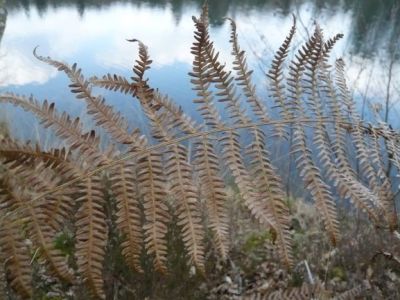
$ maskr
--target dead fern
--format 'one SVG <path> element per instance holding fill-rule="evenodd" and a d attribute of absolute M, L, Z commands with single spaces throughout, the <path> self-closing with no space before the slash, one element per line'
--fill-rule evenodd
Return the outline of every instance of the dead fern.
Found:
<path fill-rule="evenodd" d="M 31 282 L 31 255 L 24 243 L 24 235 L 33 241 L 38 253 L 36 258 L 44 262 L 49 273 L 65 284 L 75 284 L 80 277 L 93 298 L 106 299 L 104 288 L 104 268 L 110 228 L 116 228 L 121 237 L 120 248 L 127 265 L 138 273 L 143 271 L 143 251 L 151 258 L 154 269 L 162 273 L 168 273 L 168 224 L 176 218 L 189 265 L 193 265 L 203 274 L 206 270 L 205 246 L 206 225 L 212 234 L 215 250 L 225 261 L 230 251 L 226 183 L 223 170 L 227 169 L 238 188 L 243 202 L 255 220 L 271 232 L 282 263 L 289 268 L 294 264 L 290 226 L 290 210 L 287 204 L 282 177 L 291 175 L 282 173 L 274 163 L 271 147 L 272 143 L 285 143 L 291 132 L 293 137 L 289 152 L 294 154 L 298 172 L 316 207 L 333 246 L 340 243 L 340 226 L 337 215 L 337 197 L 350 201 L 368 216 L 375 226 L 395 232 L 398 223 L 394 203 L 394 189 L 384 169 L 389 159 L 400 172 L 399 135 L 385 124 L 366 124 L 358 116 L 344 78 L 344 63 L 340 58 L 332 69 L 329 65 L 329 54 L 341 34 L 325 41 L 321 29 L 316 25 L 315 32 L 288 63 L 287 58 L 296 29 L 296 21 L 275 56 L 268 74 L 271 99 L 259 98 L 244 52 L 239 45 L 235 22 L 230 18 L 233 71 L 227 70 L 210 38 L 208 28 L 208 7 L 204 6 L 201 17 L 194 17 L 193 67 L 189 74 L 196 96 L 194 102 L 203 119 L 201 124 L 194 121 L 173 101 L 149 84 L 146 74 L 152 63 L 147 47 L 135 38 L 128 41 L 138 43 L 139 53 L 130 80 L 114 73 L 86 79 L 76 64 L 70 65 L 34 53 L 35 57 L 65 73 L 71 82 L 69 88 L 76 98 L 86 103 L 87 111 L 98 127 L 103 127 L 112 140 L 107 150 L 100 150 L 100 139 L 94 130 L 85 133 L 79 118 L 73 119 L 65 112 L 58 113 L 54 103 L 12 94 L 0 95 L 0 103 L 10 103 L 34 114 L 46 128 L 50 128 L 68 145 L 68 149 L 55 149 L 46 150 L 5 137 L 0 145 L 1 175 L 0 191 L 1 215 L 0 257 L 6 270 L 8 285 L 23 298 L 30 298 L 34 292 Z M 130 130 L 127 121 L 101 96 L 93 95 L 92 86 L 132 95 L 132 101 L 138 101 L 152 134 L 146 137 L 137 128 Z M 74 232 L 75 247 L 74 258 L 68 261 L 54 248 L 53 239 L 66 228 Z M 308 293 L 307 287 L 296 292 L 288 291 L 277 292 L 268 298 L 275 299 Z M 216 102 L 221 102 L 227 112 L 228 119 L 223 118 Z M 360 167 L 359 175 L 350 161 L 355 157 Z M 106 181 L 110 186 L 112 198 L 106 197 Z M 115 204 L 115 210 L 105 209 Z M 189 148 L 188 140 L 195 146 Z M 116 149 L 125 149 L 122 154 Z"/>

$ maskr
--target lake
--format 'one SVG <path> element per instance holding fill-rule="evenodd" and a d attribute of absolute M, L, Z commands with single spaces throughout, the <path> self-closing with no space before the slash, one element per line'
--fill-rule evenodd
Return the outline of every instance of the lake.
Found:
<path fill-rule="evenodd" d="M 130 77 L 133 64 L 137 56 L 137 45 L 127 42 L 128 38 L 138 38 L 147 45 L 153 61 L 152 69 L 148 73 L 152 85 L 171 97 L 193 116 L 198 116 L 192 101 L 194 96 L 187 73 L 191 70 L 192 56 L 190 52 L 194 28 L 192 16 L 199 14 L 202 1 L 169 1 L 53 0 L 12 0 L 2 4 L 0 16 L 4 28 L 0 45 L 0 63 L 2 70 L 0 81 L 1 90 L 27 95 L 33 94 L 36 98 L 54 100 L 60 110 L 66 110 L 73 115 L 83 115 L 83 104 L 73 98 L 68 89 L 68 81 L 64 75 L 36 60 L 31 52 L 37 45 L 39 54 L 70 63 L 77 62 L 87 77 L 109 73 Z M 263 74 L 269 68 L 273 54 L 285 38 L 292 24 L 292 13 L 298 18 L 298 31 L 294 45 L 298 46 L 312 32 L 314 23 L 318 22 L 323 29 L 326 37 L 342 32 L 344 36 L 333 52 L 333 58 L 344 57 L 347 64 L 347 75 L 359 107 L 366 112 L 372 105 L 377 111 L 377 117 L 384 119 L 384 105 L 388 96 L 390 101 L 389 121 L 395 127 L 400 127 L 398 102 L 400 98 L 399 60 L 400 10 L 397 0 L 322 1 L 318 0 L 244 1 L 210 0 L 210 34 L 221 54 L 221 59 L 231 65 L 229 38 L 230 28 L 224 17 L 230 16 L 237 21 L 239 38 L 242 48 L 247 51 L 249 65 L 255 70 L 258 92 L 267 99 L 266 79 Z M 8 120 L 16 134 L 24 138 L 29 138 L 37 133 L 34 119 L 18 111 L 7 106 L 2 106 L 0 118 Z M 134 100 L 115 93 L 101 90 L 108 102 L 116 106 L 134 124 L 140 124 L 142 116 Z"/>

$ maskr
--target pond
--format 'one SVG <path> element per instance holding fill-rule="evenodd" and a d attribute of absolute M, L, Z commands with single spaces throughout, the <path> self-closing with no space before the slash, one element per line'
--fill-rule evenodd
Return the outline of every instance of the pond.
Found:
<path fill-rule="evenodd" d="M 39 46 L 37 53 L 72 64 L 76 62 L 87 77 L 109 73 L 130 77 L 133 64 L 137 56 L 137 46 L 127 42 L 127 38 L 138 38 L 148 46 L 153 63 L 148 75 L 152 85 L 171 97 L 193 116 L 197 116 L 192 100 L 194 96 L 187 73 L 191 70 L 192 56 L 190 52 L 194 28 L 192 16 L 199 14 L 202 1 L 190 1 L 174 0 L 170 1 L 54 0 L 13 0 L 3 3 L 2 17 L 5 27 L 0 46 L 0 63 L 2 70 L 0 81 L 1 90 L 27 95 L 33 94 L 38 100 L 48 99 L 56 102 L 59 109 L 69 111 L 73 116 L 82 114 L 83 104 L 73 98 L 68 89 L 68 82 L 64 75 L 36 60 L 32 54 L 34 47 Z M 399 7 L 396 0 L 379 1 L 375 0 L 340 1 L 326 0 L 244 1 L 210 0 L 210 34 L 221 54 L 221 59 L 231 65 L 229 38 L 230 29 L 224 17 L 229 16 L 237 21 L 240 44 L 247 52 L 249 64 L 256 72 L 256 82 L 259 93 L 267 98 L 266 79 L 263 73 L 269 68 L 272 56 L 287 35 L 292 23 L 291 13 L 298 18 L 298 32 L 295 46 L 305 41 L 317 21 L 327 37 L 341 32 L 345 36 L 336 46 L 333 57 L 344 57 L 347 63 L 348 79 L 361 110 L 373 106 L 377 109 L 378 117 L 384 118 L 384 105 L 388 96 L 390 101 L 389 121 L 396 127 L 400 127 L 397 103 L 400 93 L 399 70 L 399 49 L 400 19 Z M 133 100 L 112 92 L 102 91 L 109 103 L 117 106 L 129 120 L 139 123 L 142 117 Z M 34 128 L 32 119 L 24 116 L 23 121 L 13 121 L 20 112 L 3 107 L 0 118 L 5 118 L 11 123 L 13 130 L 23 137 L 30 137 L 34 132 L 25 129 Z"/>

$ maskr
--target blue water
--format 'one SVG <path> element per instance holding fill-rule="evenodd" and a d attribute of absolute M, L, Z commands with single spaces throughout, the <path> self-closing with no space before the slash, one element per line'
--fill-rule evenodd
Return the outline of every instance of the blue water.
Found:
<path fill-rule="evenodd" d="M 192 57 L 190 47 L 193 40 L 193 28 L 192 15 L 199 15 L 201 1 L 9 1 L 6 7 L 8 12 L 5 29 L 0 46 L 2 73 L 0 80 L 1 91 L 8 91 L 26 95 L 32 94 L 40 100 L 47 99 L 55 102 L 59 110 L 66 110 L 73 116 L 84 115 L 84 104 L 73 97 L 68 91 L 68 81 L 63 74 L 35 59 L 32 54 L 34 47 L 39 45 L 38 53 L 70 64 L 77 62 L 87 77 L 109 73 L 131 77 L 131 69 L 137 54 L 137 45 L 127 42 L 126 38 L 138 38 L 148 46 L 153 62 L 152 68 L 148 73 L 152 85 L 171 97 L 196 119 L 198 115 L 192 102 L 194 96 L 187 73 L 191 70 Z M 298 32 L 294 45 L 299 46 L 312 30 L 314 22 L 318 21 L 327 36 L 340 32 L 345 34 L 345 38 L 338 43 L 332 55 L 335 58 L 343 56 L 347 62 L 349 84 L 360 107 L 365 97 L 367 105 L 382 104 L 386 98 L 387 66 L 391 59 L 395 59 L 392 82 L 389 90 L 395 104 L 400 94 L 398 53 L 398 41 L 394 38 L 399 31 L 398 15 L 392 13 L 396 1 L 359 1 L 210 1 L 211 36 L 220 52 L 222 60 L 231 66 L 228 24 L 222 18 L 228 15 L 236 20 L 242 48 L 247 51 L 249 66 L 255 70 L 255 81 L 259 92 L 268 102 L 265 73 L 268 68 L 273 54 L 280 45 L 291 26 L 291 13 L 298 15 Z M 134 99 L 111 92 L 100 90 L 109 103 L 115 105 L 134 126 L 141 123 L 143 117 Z M 0 117 L 8 120 L 16 133 L 26 138 L 32 135 L 32 124 L 38 125 L 29 115 L 3 105 Z M 394 104 L 389 119 L 395 126 L 399 127 L 397 108 Z M 381 110 L 377 117 L 384 116 Z M 92 124 L 87 120 L 88 128 Z"/>

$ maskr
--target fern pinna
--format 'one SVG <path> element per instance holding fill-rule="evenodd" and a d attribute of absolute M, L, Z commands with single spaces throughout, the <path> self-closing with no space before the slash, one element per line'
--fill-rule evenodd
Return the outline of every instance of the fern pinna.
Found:
<path fill-rule="evenodd" d="M 205 241 L 207 227 L 212 232 L 214 248 L 224 261 L 229 257 L 230 239 L 226 179 L 223 170 L 227 169 L 239 190 L 240 197 L 252 216 L 271 233 L 283 264 L 289 268 L 294 265 L 290 215 L 282 175 L 274 164 L 270 144 L 291 141 L 288 153 L 294 155 L 298 172 L 318 210 L 327 233 L 333 245 L 340 243 L 340 225 L 337 218 L 336 197 L 348 200 L 365 213 L 376 226 L 396 233 L 397 219 L 392 188 L 385 166 L 389 158 L 398 172 L 400 167 L 399 135 L 385 124 L 365 124 L 358 115 L 344 79 L 344 63 L 340 58 L 333 67 L 328 64 L 330 51 L 342 35 L 325 40 L 321 29 L 317 26 L 312 36 L 296 53 L 293 60 L 286 61 L 297 26 L 295 18 L 291 30 L 274 57 L 268 74 L 271 99 L 263 99 L 259 97 L 244 52 L 240 49 L 235 22 L 230 18 L 233 71 L 227 70 L 209 36 L 208 11 L 206 5 L 200 17 L 194 17 L 193 67 L 189 74 L 196 96 L 193 100 L 204 121 L 196 122 L 171 100 L 149 84 L 146 74 L 152 63 L 146 46 L 136 39 L 128 40 L 138 44 L 139 52 L 131 80 L 112 73 L 86 79 L 76 64 L 70 65 L 34 53 L 35 57 L 65 73 L 71 82 L 69 87 L 79 100 L 86 103 L 88 113 L 98 126 L 105 129 L 112 141 L 106 150 L 100 149 L 100 139 L 94 130 L 85 133 L 79 118 L 73 119 L 65 112 L 57 112 L 55 104 L 13 94 L 0 94 L 0 102 L 13 104 L 35 115 L 45 128 L 51 128 L 68 145 L 67 149 L 42 150 L 40 146 L 20 142 L 6 136 L 0 145 L 1 175 L 0 187 L 1 217 L 0 255 L 8 286 L 23 298 L 33 297 L 31 262 L 35 259 L 45 263 L 49 274 L 65 284 L 75 285 L 80 278 L 93 298 L 105 299 L 104 270 L 110 226 L 115 227 L 121 236 L 120 249 L 127 265 L 134 271 L 143 272 L 143 252 L 151 258 L 154 269 L 162 273 L 168 273 L 168 225 L 176 218 L 189 264 L 195 266 L 200 273 L 206 272 Z M 102 97 L 91 92 L 94 86 L 130 95 L 139 103 L 151 132 L 150 136 L 143 135 L 138 128 L 130 130 L 127 121 Z M 74 257 L 67 259 L 54 245 L 54 239 L 65 230 L 73 232 L 75 243 Z M 355 159 L 360 166 L 358 174 L 350 161 Z M 27 238 L 33 241 L 31 249 L 23 242 Z M 111 190 L 112 197 L 105 197 L 107 185 Z M 227 118 L 222 118 L 221 107 L 226 108 Z M 123 144 L 124 154 L 116 150 Z"/>

